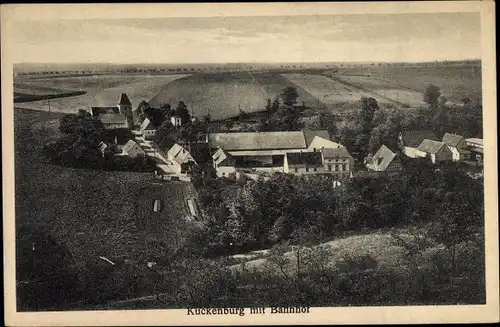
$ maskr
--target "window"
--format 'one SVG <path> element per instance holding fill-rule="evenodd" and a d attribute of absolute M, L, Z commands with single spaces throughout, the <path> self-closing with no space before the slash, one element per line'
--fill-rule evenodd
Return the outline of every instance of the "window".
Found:
<path fill-rule="evenodd" d="M 313 170 L 314 170 L 315 173 L 317 170 L 316 166 Z"/>
<path fill-rule="evenodd" d="M 157 199 L 153 201 L 153 211 L 156 212 L 160 212 L 161 210 L 161 200 Z"/>
<path fill-rule="evenodd" d="M 330 164 L 328 164 L 328 171 L 332 171 L 332 165 Z"/>
<path fill-rule="evenodd" d="M 340 166 L 341 165 L 337 164 L 335 166 L 335 171 L 340 171 Z"/>
<path fill-rule="evenodd" d="M 226 173 L 222 172 L 222 176 L 225 176 L 225 174 Z"/>
<path fill-rule="evenodd" d="M 298 172 L 298 168 L 295 168 L 295 172 L 297 173 Z"/>
<path fill-rule="evenodd" d="M 342 170 L 345 171 L 347 170 L 347 164 L 343 164 L 342 166 Z"/>
<path fill-rule="evenodd" d="M 306 173 L 309 172 L 309 168 L 307 166 L 306 169 Z"/>

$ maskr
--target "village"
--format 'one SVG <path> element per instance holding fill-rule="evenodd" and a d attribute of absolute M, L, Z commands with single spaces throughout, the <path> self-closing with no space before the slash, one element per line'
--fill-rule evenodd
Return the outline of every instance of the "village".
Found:
<path fill-rule="evenodd" d="M 401 132 L 398 139 L 398 150 L 382 145 L 375 154 L 366 157 L 362 165 L 357 164 L 345 146 L 331 140 L 327 130 L 280 131 L 276 132 L 220 132 L 210 133 L 209 129 L 198 135 L 198 140 L 175 143 L 168 149 L 160 148 L 156 141 L 158 129 L 147 117 L 139 121 L 138 109 L 134 110 L 127 95 L 122 92 L 116 106 L 100 107 L 89 107 L 88 111 L 93 118 L 101 121 L 105 129 L 113 135 L 108 143 L 103 141 L 98 145 L 103 154 L 108 147 L 116 145 L 115 156 L 126 156 L 133 159 L 150 157 L 156 162 L 155 176 L 161 180 L 178 180 L 187 182 L 191 181 L 191 167 L 199 165 L 207 165 L 206 158 L 211 157 L 210 165 L 215 169 L 217 177 L 237 180 L 244 177 L 252 179 L 278 172 L 296 175 L 325 174 L 331 175 L 335 181 L 334 185 L 340 185 L 342 179 L 360 175 L 386 175 L 397 174 L 401 169 L 401 155 L 411 158 L 426 158 L 434 164 L 446 162 L 458 162 L 481 167 L 483 158 L 483 140 L 478 138 L 465 138 L 460 135 L 447 133 L 440 139 L 430 130 L 409 130 Z M 183 120 L 174 110 L 169 122 L 176 128 L 182 128 Z M 130 137 L 116 137 L 126 135 L 128 130 Z M 195 152 L 190 151 L 193 147 L 197 148 Z"/>

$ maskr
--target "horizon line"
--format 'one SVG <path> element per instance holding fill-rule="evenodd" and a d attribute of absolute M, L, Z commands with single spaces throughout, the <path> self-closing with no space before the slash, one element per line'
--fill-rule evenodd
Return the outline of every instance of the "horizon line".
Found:
<path fill-rule="evenodd" d="M 12 65 L 25 64 L 39 64 L 62 65 L 88 65 L 97 64 L 120 65 L 139 65 L 137 64 L 146 65 L 209 65 L 232 64 L 310 64 L 333 63 L 409 63 L 423 63 L 446 62 L 476 61 L 481 61 L 481 58 L 466 58 L 462 59 L 438 60 L 404 61 L 302 61 L 293 61 L 271 62 L 252 62 L 248 61 L 244 62 L 176 62 L 159 62 L 155 63 L 141 62 L 130 62 L 126 63 L 112 62 L 51 62 L 16 62 Z"/>

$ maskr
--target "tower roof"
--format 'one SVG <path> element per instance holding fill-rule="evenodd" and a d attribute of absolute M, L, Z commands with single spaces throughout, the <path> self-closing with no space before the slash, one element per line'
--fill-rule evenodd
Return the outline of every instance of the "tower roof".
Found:
<path fill-rule="evenodd" d="M 125 94 L 127 93 L 122 93 L 120 97 L 119 103 L 117 104 L 122 105 L 131 105 L 131 103 L 127 95 Z"/>

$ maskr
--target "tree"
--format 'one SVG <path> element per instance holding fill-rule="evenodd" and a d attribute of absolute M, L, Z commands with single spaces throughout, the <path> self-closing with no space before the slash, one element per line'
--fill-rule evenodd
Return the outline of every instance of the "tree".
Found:
<path fill-rule="evenodd" d="M 270 98 L 269 99 L 268 97 L 267 102 L 265 107 L 266 111 L 271 112 L 272 108 L 272 102 Z"/>
<path fill-rule="evenodd" d="M 437 108 L 438 102 L 438 100 L 441 94 L 440 92 L 440 88 L 432 84 L 429 84 L 425 87 L 424 92 L 424 96 L 423 101 L 428 104 L 432 108 Z"/>
<path fill-rule="evenodd" d="M 296 88 L 292 87 L 287 87 L 282 90 L 281 95 L 283 102 L 286 106 L 291 106 L 297 103 L 298 93 Z"/>
<path fill-rule="evenodd" d="M 179 101 L 179 102 L 176 108 L 176 115 L 180 117 L 183 125 L 189 123 L 191 119 L 191 116 L 188 109 L 186 105 L 183 101 Z"/>
<path fill-rule="evenodd" d="M 280 106 L 280 102 L 278 97 L 276 97 L 273 101 L 271 105 L 271 112 L 273 113 L 278 111 Z"/>
<path fill-rule="evenodd" d="M 362 160 L 367 154 L 369 150 L 369 145 L 370 135 L 373 129 L 373 120 L 375 111 L 379 110 L 378 104 L 375 98 L 371 97 L 362 97 L 360 103 L 361 101 L 361 107 L 359 113 L 359 122 L 357 128 L 357 133 L 356 140 L 354 143 L 356 150 L 358 154 L 358 159 Z"/>

